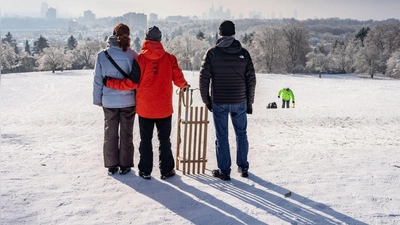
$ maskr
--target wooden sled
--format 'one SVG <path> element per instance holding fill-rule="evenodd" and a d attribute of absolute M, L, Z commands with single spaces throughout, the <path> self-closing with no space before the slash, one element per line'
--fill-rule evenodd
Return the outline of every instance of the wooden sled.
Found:
<path fill-rule="evenodd" d="M 180 164 L 182 164 L 182 170 L 183 174 L 204 174 L 206 166 L 207 158 L 206 160 L 207 145 L 208 115 L 208 110 L 206 106 L 200 107 L 195 107 L 191 106 L 192 102 L 191 97 L 194 89 L 190 89 L 186 91 L 180 88 L 179 94 L 178 107 L 177 130 L 176 164 L 176 169 L 180 171 Z M 180 138 L 183 134 L 183 140 Z"/>

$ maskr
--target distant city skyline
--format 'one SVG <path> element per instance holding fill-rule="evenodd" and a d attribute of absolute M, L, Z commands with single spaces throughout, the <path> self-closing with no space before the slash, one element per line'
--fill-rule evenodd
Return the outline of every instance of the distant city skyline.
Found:
<path fill-rule="evenodd" d="M 145 14 L 156 13 L 160 19 L 170 16 L 196 16 L 200 19 L 209 13 L 209 9 L 213 6 L 215 11 L 222 6 L 224 12 L 229 9 L 232 19 L 249 18 L 249 15 L 257 15 L 263 18 L 295 18 L 301 20 L 319 18 L 328 18 L 337 17 L 343 19 L 347 18 L 361 20 L 385 20 L 391 18 L 400 19 L 400 0 L 295 0 L 250 0 L 244 1 L 240 0 L 220 0 L 216 1 L 206 0 L 171 0 L 167 1 L 155 0 L 140 1 L 134 0 L 117 0 L 113 1 L 91 0 L 71 0 L 67 1 L 51 0 L 31 0 L 24 2 L 16 7 L 14 0 L 1 0 L 1 16 L 23 16 L 41 17 L 41 7 L 43 2 L 47 3 L 48 7 L 57 9 L 57 18 L 75 18 L 83 16 L 84 11 L 90 10 L 99 18 L 112 16 L 115 17 L 130 12 L 143 13 Z"/>

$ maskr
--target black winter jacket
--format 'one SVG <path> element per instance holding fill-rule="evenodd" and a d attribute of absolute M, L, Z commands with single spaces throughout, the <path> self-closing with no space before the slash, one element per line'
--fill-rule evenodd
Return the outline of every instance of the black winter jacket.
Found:
<path fill-rule="evenodd" d="M 199 86 L 203 102 L 207 105 L 212 102 L 218 104 L 238 104 L 246 102 L 249 104 L 253 104 L 254 100 L 256 81 L 255 70 L 249 52 L 241 46 L 240 42 L 231 37 L 222 37 L 217 40 L 216 45 L 208 50 L 203 58 L 200 71 Z M 211 94 L 210 91 L 210 85 L 211 87 Z"/>

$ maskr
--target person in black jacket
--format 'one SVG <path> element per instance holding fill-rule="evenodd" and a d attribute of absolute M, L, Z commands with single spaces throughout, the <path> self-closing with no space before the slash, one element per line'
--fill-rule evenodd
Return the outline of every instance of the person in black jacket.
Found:
<path fill-rule="evenodd" d="M 230 148 L 228 138 L 228 118 L 230 115 L 236 136 L 236 163 L 238 167 L 238 171 L 242 177 L 248 177 L 248 172 L 249 164 L 247 160 L 248 151 L 249 147 L 247 135 L 247 114 L 252 114 L 252 105 L 254 101 L 256 81 L 255 72 L 251 57 L 248 51 L 242 47 L 240 42 L 235 39 L 235 24 L 231 21 L 223 21 L 219 27 L 219 33 L 221 37 L 217 40 L 216 45 L 208 50 L 203 58 L 200 71 L 199 86 L 202 99 L 208 108 L 213 114 L 214 123 L 216 134 L 216 153 L 218 168 L 212 171 L 213 176 L 225 180 L 230 180 L 231 165 Z"/>

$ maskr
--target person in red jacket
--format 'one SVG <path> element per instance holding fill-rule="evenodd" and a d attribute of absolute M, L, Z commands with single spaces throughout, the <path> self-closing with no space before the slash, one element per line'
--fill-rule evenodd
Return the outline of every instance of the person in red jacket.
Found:
<path fill-rule="evenodd" d="M 170 137 L 172 120 L 173 107 L 172 102 L 173 84 L 180 88 L 188 88 L 189 86 L 179 66 L 175 56 L 165 51 L 161 42 L 162 34 L 158 27 L 154 26 L 147 30 L 141 53 L 133 62 L 133 68 L 128 79 L 121 80 L 108 77 L 104 79 L 104 83 L 108 87 L 120 90 L 127 90 L 137 88 L 136 99 L 136 112 L 139 117 L 140 138 L 141 138 L 139 149 L 140 154 L 139 169 L 139 176 L 145 179 L 151 179 L 151 174 L 153 166 L 153 159 L 152 140 L 154 127 L 156 125 L 159 142 L 159 164 L 162 180 L 175 175 L 175 162 L 172 153 Z"/>

